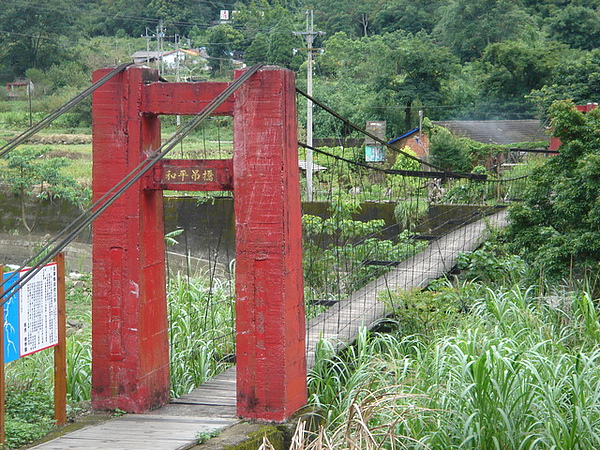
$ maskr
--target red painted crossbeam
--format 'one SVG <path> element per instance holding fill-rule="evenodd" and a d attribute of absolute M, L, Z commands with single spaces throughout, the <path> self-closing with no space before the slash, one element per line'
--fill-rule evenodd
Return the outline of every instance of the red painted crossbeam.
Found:
<path fill-rule="evenodd" d="M 156 165 L 146 180 L 146 188 L 153 190 L 209 191 L 233 191 L 233 163 L 231 159 L 206 160 L 172 160 L 162 160 Z"/>
<path fill-rule="evenodd" d="M 198 83 L 170 83 L 156 82 L 148 84 L 143 87 L 140 108 L 144 113 L 160 115 L 196 115 L 216 97 L 229 86 L 230 83 L 224 82 Z M 222 115 L 229 116 L 233 115 L 233 110 L 234 100 L 232 95 L 212 113 L 215 115 Z"/>

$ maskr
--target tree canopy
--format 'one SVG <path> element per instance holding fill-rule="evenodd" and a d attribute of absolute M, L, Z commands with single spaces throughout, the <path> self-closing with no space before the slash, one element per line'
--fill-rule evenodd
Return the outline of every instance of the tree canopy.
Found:
<path fill-rule="evenodd" d="M 555 135 L 560 138 L 562 143 L 559 154 L 553 156 L 531 176 L 530 185 L 522 205 L 515 206 L 511 211 L 511 224 L 509 230 L 509 240 L 514 251 L 538 266 L 540 270 L 552 277 L 568 276 L 565 270 L 571 270 L 572 274 L 580 275 L 589 269 L 597 270 L 600 257 L 600 110 L 596 109 L 586 114 L 578 111 L 570 101 L 560 101 L 553 104 L 550 110 Z"/>
<path fill-rule="evenodd" d="M 345 109 L 354 120 L 387 120 L 390 133 L 403 133 L 415 124 L 417 107 L 432 119 L 471 118 L 513 118 L 538 117 L 556 99 L 572 98 L 577 102 L 598 101 L 599 53 L 595 46 L 600 34 L 600 6 L 596 0 L 452 0 L 446 2 L 421 0 L 327 0 L 242 0 L 238 1 L 152 0 L 57 0 L 49 3 L 38 0 L 20 0 L 6 3 L 0 11 L 0 82 L 29 74 L 44 86 L 44 92 L 79 85 L 98 67 L 125 61 L 137 50 L 156 49 L 157 26 L 163 25 L 165 50 L 174 50 L 176 38 L 183 45 L 205 48 L 209 55 L 210 73 L 203 73 L 204 63 L 194 69 L 193 75 L 231 77 L 231 56 L 249 65 L 257 62 L 280 65 L 298 72 L 298 84 L 303 86 L 306 70 L 306 42 L 303 35 L 293 33 L 306 31 L 308 10 L 314 10 L 314 30 L 327 33 L 315 37 L 315 89 L 331 107 Z M 229 20 L 220 20 L 219 10 L 229 10 Z M 322 118 L 320 131 L 327 130 L 328 120 Z"/>

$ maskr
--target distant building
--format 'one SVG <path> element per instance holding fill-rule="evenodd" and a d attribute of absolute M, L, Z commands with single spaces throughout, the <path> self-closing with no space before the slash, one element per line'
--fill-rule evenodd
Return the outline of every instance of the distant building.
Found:
<path fill-rule="evenodd" d="M 420 133 L 418 127 L 417 127 L 396 138 L 389 141 L 388 144 L 396 148 L 401 149 L 408 147 L 421 159 L 425 159 L 429 154 L 429 137 L 424 133 Z"/>
<path fill-rule="evenodd" d="M 503 145 L 507 145 L 528 142 L 545 141 L 549 141 L 549 130 L 542 126 L 539 120 L 535 119 L 527 119 L 523 120 L 493 120 L 471 121 L 434 121 L 433 124 L 446 128 L 454 134 L 460 137 L 465 137 L 477 142 L 486 144 Z"/>
<path fill-rule="evenodd" d="M 180 49 L 162 52 L 156 51 L 148 51 L 144 50 L 135 52 L 131 57 L 134 63 L 143 65 L 148 63 L 152 64 L 162 59 L 166 67 L 175 69 L 178 59 L 180 63 L 186 62 L 196 64 L 205 63 L 208 56 L 206 50 L 198 49 Z"/>
<path fill-rule="evenodd" d="M 23 78 L 16 78 L 13 82 L 7 83 L 6 87 L 7 91 L 7 100 L 17 100 L 27 98 L 28 94 L 33 92 L 34 88 L 34 84 L 29 79 Z"/>

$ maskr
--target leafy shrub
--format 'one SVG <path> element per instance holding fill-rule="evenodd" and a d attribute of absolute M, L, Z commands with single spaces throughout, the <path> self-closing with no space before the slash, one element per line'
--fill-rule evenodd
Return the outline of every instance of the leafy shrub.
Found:
<path fill-rule="evenodd" d="M 51 149 L 47 147 L 39 149 L 26 147 L 21 149 L 15 149 L 5 156 L 7 164 L 0 176 L 0 180 L 7 184 L 11 193 L 19 198 L 24 226 L 30 233 L 35 224 L 36 217 L 28 222 L 26 212 L 27 202 L 25 197 L 32 196 L 49 200 L 62 198 L 82 207 L 89 203 L 91 196 L 91 189 L 80 186 L 74 178 L 64 173 L 63 169 L 72 163 L 66 158 L 46 158 L 45 154 Z"/>
<path fill-rule="evenodd" d="M 12 449 L 19 448 L 38 439 L 43 436 L 51 430 L 54 424 L 54 410 L 51 392 L 44 387 L 36 385 L 21 389 L 8 389 L 6 392 L 6 440 L 7 448 Z"/>
<path fill-rule="evenodd" d="M 406 259 L 425 244 L 413 240 L 407 230 L 393 240 L 383 239 L 380 234 L 384 227 L 384 221 L 380 219 L 364 222 L 352 219 L 352 214 L 358 211 L 359 203 L 352 200 L 339 199 L 330 205 L 330 216 L 324 219 L 317 216 L 303 215 L 304 242 L 303 251 L 306 298 L 310 300 L 331 297 L 339 298 L 353 292 L 389 269 L 389 267 L 366 264 L 368 260 L 375 260 L 396 262 Z"/>
<path fill-rule="evenodd" d="M 519 284 L 524 282 L 533 280 L 528 271 L 529 265 L 520 257 L 506 252 L 503 246 L 488 241 L 480 248 L 472 252 L 459 254 L 457 262 L 457 267 L 463 272 L 461 276 L 470 280 L 476 280 L 487 284 L 506 285 L 510 286 Z"/>
<path fill-rule="evenodd" d="M 576 110 L 571 102 L 556 102 L 551 109 L 552 121 L 556 134 L 562 141 L 559 154 L 548 159 L 544 165 L 536 169 L 531 176 L 529 186 L 524 195 L 524 203 L 511 208 L 510 223 L 507 236 L 511 249 L 553 279 L 558 280 L 566 277 L 581 278 L 588 271 L 597 272 L 600 258 L 600 158 L 598 154 L 600 147 L 600 110 L 595 110 L 585 114 Z"/>
<path fill-rule="evenodd" d="M 472 168 L 469 156 L 469 150 L 467 144 L 467 140 L 463 138 L 456 138 L 451 132 L 444 128 L 440 127 L 436 127 L 431 137 L 430 144 L 430 153 L 432 157 L 432 162 L 436 165 L 446 170 L 461 172 L 468 172 Z"/>
<path fill-rule="evenodd" d="M 2 113 L 0 121 L 4 123 L 7 127 L 18 128 L 28 128 L 30 125 L 30 117 L 28 112 L 22 111 L 11 111 Z M 41 113 L 33 113 L 32 120 L 34 124 L 43 119 L 44 115 Z"/>

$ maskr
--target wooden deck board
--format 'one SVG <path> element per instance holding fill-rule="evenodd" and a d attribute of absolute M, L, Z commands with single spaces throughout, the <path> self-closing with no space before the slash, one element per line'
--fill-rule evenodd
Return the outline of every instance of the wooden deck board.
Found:
<path fill-rule="evenodd" d="M 236 423 L 236 370 L 232 367 L 203 385 L 160 409 L 144 415 L 128 415 L 79 430 L 32 448 L 46 450 L 86 449 L 91 450 L 123 449 L 132 450 L 176 450 L 188 448 L 196 443 L 198 433 L 209 432 L 224 428 Z M 329 340 L 342 349 L 354 341 L 361 327 L 371 327 L 386 315 L 385 305 L 379 299 L 381 294 L 391 289 L 404 290 L 424 287 L 428 282 L 441 276 L 453 268 L 459 253 L 473 250 L 482 239 L 488 223 L 499 225 L 505 224 L 506 212 L 502 211 L 494 215 L 467 225 L 431 243 L 429 247 L 367 285 L 308 322 L 307 327 L 307 362 L 309 367 L 313 366 L 316 346 L 321 338 Z"/>
<path fill-rule="evenodd" d="M 73 432 L 49 442 L 32 448 L 49 450 L 72 449 L 109 449 L 146 450 L 150 448 L 157 450 L 175 450 L 188 448 L 190 444 L 196 442 L 198 433 L 208 433 L 231 425 L 238 420 L 232 419 L 204 417 L 188 417 L 153 414 L 136 415 L 131 414 Z"/>

